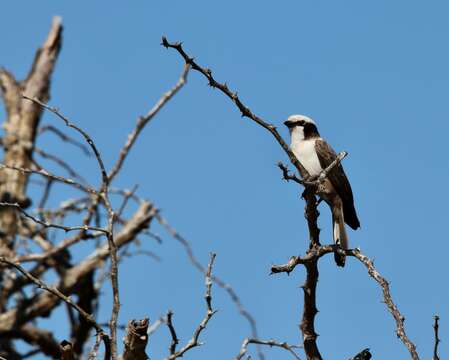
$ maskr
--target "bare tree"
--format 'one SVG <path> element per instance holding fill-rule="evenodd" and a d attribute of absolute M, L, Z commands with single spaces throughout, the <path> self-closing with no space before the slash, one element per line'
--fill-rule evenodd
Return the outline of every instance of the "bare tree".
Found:
<path fill-rule="evenodd" d="M 54 359 L 77 359 L 85 356 L 93 360 L 103 351 L 105 359 L 147 359 L 146 348 L 148 337 L 162 324 L 167 324 L 173 338 L 167 359 L 177 359 L 200 344 L 200 336 L 215 313 L 212 307 L 212 281 L 225 290 L 252 327 L 252 335 L 257 336 L 255 320 L 243 306 L 238 296 L 231 286 L 212 273 L 213 255 L 208 266 L 203 266 L 195 257 L 191 245 L 159 213 L 157 208 L 151 201 L 141 198 L 136 192 L 136 187 L 130 190 L 111 186 L 144 128 L 185 84 L 190 67 L 185 65 L 176 84 L 162 96 L 148 112 L 139 118 L 118 153 L 118 158 L 109 171 L 105 167 L 101 153 L 91 136 L 55 107 L 49 106 L 51 79 L 62 43 L 62 26 L 60 17 L 55 17 L 46 40 L 36 53 L 34 62 L 26 79 L 18 82 L 6 69 L 0 69 L 0 86 L 7 113 L 4 136 L 1 142 L 5 158 L 0 165 L 0 267 L 1 271 L 0 304 L 0 357 L 10 359 L 21 359 L 43 354 Z M 184 248 L 192 263 L 206 278 L 206 313 L 189 341 L 179 349 L 171 312 L 150 325 L 149 319 L 130 320 L 126 328 L 123 354 L 119 355 L 117 349 L 117 320 L 120 309 L 120 289 L 118 281 L 119 263 L 128 257 L 141 254 L 157 257 L 152 252 L 142 249 L 132 252 L 129 245 L 139 243 L 139 238 L 145 236 L 161 241 L 149 228 L 154 221 L 160 223 Z M 96 161 L 101 185 L 97 188 L 88 183 L 72 165 L 70 159 L 61 158 L 50 150 L 36 147 L 36 140 L 42 133 L 51 133 L 62 141 L 65 146 L 74 146 L 85 156 Z M 70 329 L 70 339 L 63 339 L 39 326 L 38 319 L 51 316 L 61 306 L 66 307 Z M 110 281 L 113 290 L 111 314 L 109 324 L 99 324 L 96 315 L 100 306 L 100 290 L 105 281 Z M 78 193 L 78 197 L 66 199 L 56 209 L 46 206 L 53 195 L 54 184 L 62 184 L 72 188 Z M 75 263 L 71 252 L 81 240 L 91 243 L 91 253 Z M 35 180 L 42 188 L 42 196 L 36 200 L 28 197 L 28 183 Z M 39 124 L 44 110 L 52 113 L 61 126 Z M 69 176 L 52 173 L 41 165 L 39 157 L 50 161 Z M 14 343 L 20 339 L 33 347 L 29 353 L 22 353 Z M 130 217 L 125 217 L 126 209 L 131 201 L 138 205 L 137 209 Z M 49 284 L 46 279 L 51 270 L 57 274 L 57 280 Z M 110 196 L 122 198 L 120 206 L 113 208 Z M 91 349 L 87 348 L 92 330 L 96 335 L 96 340 Z M 73 215 L 80 220 L 79 224 L 69 224 L 69 217 L 73 220 Z M 29 211 L 32 204 L 37 207 Z"/>
<path fill-rule="evenodd" d="M 19 81 L 5 69 L 0 69 L 0 87 L 7 113 L 2 142 L 4 158 L 0 166 L 0 359 L 24 359 L 36 355 L 59 359 L 98 358 L 101 351 L 105 359 L 148 359 L 149 336 L 163 324 L 167 326 L 171 339 L 166 359 L 175 360 L 201 344 L 200 338 L 216 313 L 213 302 L 213 284 L 225 290 L 251 328 L 251 333 L 236 352 L 236 359 L 241 359 L 248 354 L 250 345 L 256 345 L 258 358 L 264 360 L 263 346 L 275 347 L 286 351 L 295 359 L 300 359 L 298 348 L 303 347 L 306 359 L 321 360 L 315 329 L 316 297 L 320 258 L 335 251 L 334 245 L 320 245 L 317 209 L 321 183 L 327 175 L 348 153 L 344 152 L 316 179 L 311 179 L 307 172 L 289 148 L 274 126 L 253 113 L 228 86 L 215 80 L 211 70 L 200 66 L 185 52 L 180 43 L 171 43 L 163 37 L 162 46 L 176 50 L 186 60 L 177 83 L 161 97 L 151 109 L 137 120 L 111 169 L 106 169 L 101 152 L 89 134 L 55 107 L 49 105 L 52 74 L 62 45 L 62 26 L 60 18 L 55 17 L 44 45 L 36 53 L 33 64 L 26 79 Z M 111 186 L 143 129 L 185 84 L 190 68 L 205 76 L 210 86 L 218 89 L 235 104 L 243 116 L 253 121 L 271 133 L 301 176 L 292 175 L 285 164 L 279 164 L 285 180 L 294 182 L 304 187 L 305 215 L 309 230 L 310 247 L 304 256 L 292 256 L 286 264 L 272 266 L 271 273 L 290 273 L 299 265 L 305 266 L 304 305 L 300 326 L 302 337 L 301 346 L 271 339 L 258 338 L 256 322 L 231 286 L 213 273 L 215 254 L 211 254 L 208 265 L 204 266 L 197 259 L 189 242 L 163 218 L 154 204 L 138 195 L 136 188 L 122 189 Z M 174 315 L 171 311 L 152 323 L 147 319 L 130 319 L 126 327 L 123 353 L 119 355 L 117 347 L 117 329 L 121 326 L 117 321 L 120 310 L 120 287 L 118 276 L 121 261 L 134 254 L 129 247 L 145 236 L 160 240 L 150 229 L 155 221 L 164 226 L 172 237 L 182 245 L 192 264 L 205 278 L 205 313 L 187 342 L 180 344 L 175 325 Z M 36 147 L 36 138 L 47 131 L 62 140 L 64 146 L 75 146 L 84 156 L 93 158 L 97 165 L 100 186 L 96 187 L 88 183 L 71 164 L 70 159 L 61 158 L 50 150 Z M 382 289 L 384 300 L 396 323 L 397 334 L 409 351 L 412 359 L 419 359 L 415 346 L 405 333 L 404 319 L 391 296 L 388 282 L 374 267 L 373 262 L 356 248 L 344 252 L 360 261 Z M 39 318 L 52 316 L 58 307 L 65 307 L 70 328 L 70 339 L 63 339 L 39 326 Z M 100 289 L 106 281 L 110 282 L 113 292 L 111 301 L 113 305 L 108 324 L 99 323 L 97 313 L 100 306 Z M 61 184 L 75 190 L 78 196 L 63 201 L 57 209 L 48 207 L 48 201 L 53 195 L 54 184 Z M 79 261 L 73 261 L 73 249 L 80 241 L 88 241 L 92 252 Z M 29 198 L 28 183 L 37 179 L 42 187 L 41 198 Z M 40 157 L 53 162 L 69 176 L 52 173 L 39 163 Z M 62 127 L 40 123 L 43 111 L 51 112 Z M 434 359 L 438 359 L 438 317 L 434 325 L 435 338 Z M 16 340 L 22 340 L 33 348 L 25 354 L 16 345 Z M 131 201 L 138 205 L 137 210 L 127 218 L 125 210 Z M 368 349 L 364 349 L 352 359 L 369 359 L 371 355 Z M 119 196 L 122 204 L 114 209 L 110 196 Z M 50 271 L 58 276 L 55 281 L 48 281 Z M 89 345 L 89 335 L 95 333 L 95 342 Z M 73 214 L 80 222 L 72 225 Z M 139 250 L 144 254 L 155 257 L 151 252 Z M 36 210 L 29 210 L 33 204 Z"/>

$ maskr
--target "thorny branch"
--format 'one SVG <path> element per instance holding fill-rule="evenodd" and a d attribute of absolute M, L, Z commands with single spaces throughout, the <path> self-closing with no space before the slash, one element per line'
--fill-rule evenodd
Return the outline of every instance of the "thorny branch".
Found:
<path fill-rule="evenodd" d="M 310 175 L 296 157 L 278 132 L 275 126 L 263 120 L 252 112 L 249 108 L 242 103 L 236 92 L 231 91 L 226 84 L 220 83 L 213 78 L 211 70 L 202 67 L 197 64 L 194 59 L 185 53 L 181 43 L 170 43 L 164 36 L 162 39 L 162 45 L 167 48 L 173 48 L 182 56 L 187 64 L 207 78 L 210 86 L 214 88 L 217 88 L 235 103 L 241 113 L 242 117 L 247 117 L 270 132 L 288 156 L 291 162 L 296 168 L 304 180 L 309 181 Z M 306 201 L 305 214 L 308 223 L 311 247 L 319 246 L 319 229 L 317 225 L 317 218 L 319 214 L 317 209 L 317 205 L 314 188 L 306 187 L 303 196 Z M 307 347 L 305 343 L 306 356 L 309 360 L 314 359 L 320 360 L 321 356 L 316 345 L 316 335 L 313 326 L 313 318 L 303 318 L 302 324 L 307 324 L 307 327 L 302 326 L 303 335 L 305 342 L 307 339 Z M 309 303 L 312 307 L 305 312 L 306 315 L 315 315 L 316 310 L 314 302 L 315 300 L 315 294 L 309 298 L 313 299 L 313 304 Z M 312 278 L 306 285 L 309 284 L 311 290 L 316 289 L 316 282 L 318 275 L 318 269 L 316 268 L 315 284 Z M 305 291 L 305 297 L 308 292 Z"/>
<path fill-rule="evenodd" d="M 301 185 L 306 186 L 316 186 L 323 182 L 331 170 L 343 160 L 348 154 L 346 151 L 341 151 L 338 155 L 334 161 L 327 167 L 321 171 L 321 173 L 317 176 L 315 180 L 310 181 L 298 178 L 295 174 L 291 175 L 289 172 L 288 168 L 284 163 L 280 162 L 277 165 L 281 170 L 283 174 L 283 179 L 287 181 L 291 180 Z"/>
<path fill-rule="evenodd" d="M 200 66 L 184 50 L 181 43 L 170 43 L 164 36 L 162 39 L 162 45 L 167 48 L 173 48 L 181 55 L 186 63 L 206 77 L 211 87 L 217 88 L 235 103 L 241 113 L 242 117 L 248 117 L 271 133 L 279 144 L 287 154 L 291 162 L 296 168 L 304 179 L 309 182 L 310 176 L 295 156 L 277 131 L 275 126 L 266 122 L 256 115 L 246 106 L 241 101 L 236 92 L 232 92 L 226 84 L 220 83 L 213 78 L 211 70 Z M 316 266 L 319 257 L 335 249 L 332 247 L 325 247 L 326 251 L 319 256 L 314 255 L 310 256 L 309 261 L 305 261 L 299 257 L 292 257 L 288 264 L 279 266 L 272 267 L 272 273 L 284 271 L 289 273 L 297 264 L 303 264 L 306 266 L 308 279 L 305 285 L 305 298 L 309 297 L 310 302 L 304 306 L 310 306 L 310 312 L 305 309 L 301 327 L 303 333 L 304 339 L 310 340 L 310 346 L 305 346 L 306 355 L 308 359 L 321 359 L 316 344 L 316 335 L 313 328 L 313 318 L 316 312 L 315 303 L 315 294 L 310 297 L 308 291 L 314 291 L 318 277 L 318 270 Z M 414 345 L 405 334 L 403 323 L 404 319 L 392 301 L 389 292 L 388 282 L 375 271 L 371 261 L 359 252 L 355 252 L 351 255 L 358 258 L 368 269 L 369 274 L 381 285 L 388 308 L 392 314 L 396 321 L 398 335 L 409 350 L 412 357 L 415 360 L 419 359 Z M 311 245 L 310 253 L 320 249 L 319 236 L 319 230 L 317 226 L 317 218 L 319 214 L 316 207 L 316 201 L 315 194 L 307 188 L 303 195 L 306 201 L 306 218 L 308 222 Z M 288 171 L 285 166 L 281 168 L 288 179 L 293 180 L 304 185 L 309 185 L 298 178 L 289 176 Z M 329 170 L 327 170 L 320 175 L 320 178 L 325 178 Z M 337 158 L 335 162 L 337 163 L 342 160 Z M 309 333 L 304 333 L 305 327 Z M 332 167 L 336 165 L 331 163 Z"/>
<path fill-rule="evenodd" d="M 383 293 L 384 301 L 389 311 L 392 315 L 396 323 L 396 334 L 408 349 L 413 360 L 419 360 L 415 344 L 406 336 L 404 325 L 405 318 L 400 312 L 393 300 L 391 295 L 388 281 L 376 270 L 372 261 L 367 256 L 363 255 L 359 249 L 355 249 L 351 250 L 345 250 L 346 256 L 352 256 L 359 260 L 367 269 L 370 276 L 381 286 Z M 323 246 L 315 247 L 309 250 L 304 257 L 296 256 L 291 257 L 287 264 L 279 265 L 273 265 L 271 269 L 272 274 L 277 273 L 285 272 L 288 274 L 299 264 L 305 265 L 307 270 L 309 265 L 318 262 L 318 259 L 325 255 L 334 251 L 334 245 Z M 306 320 L 307 321 L 313 320 L 309 316 Z M 308 299 L 305 296 L 305 302 Z M 309 305 L 305 303 L 305 307 Z M 311 306 L 314 304 L 308 304 Z"/>
<path fill-rule="evenodd" d="M 134 196 L 133 191 L 125 198 L 116 217 L 109 199 L 109 185 L 119 172 L 129 152 L 143 128 L 184 84 L 190 67 L 204 75 L 211 86 L 219 89 L 235 103 L 243 117 L 249 118 L 270 132 L 286 153 L 303 178 L 290 175 L 287 166 L 279 164 L 285 179 L 294 181 L 305 186 L 306 211 L 312 247 L 304 257 L 292 257 L 286 265 L 273 265 L 272 273 L 285 272 L 289 273 L 300 263 L 307 269 L 307 278 L 304 287 L 305 304 L 301 327 L 304 338 L 304 348 L 308 359 L 321 359 L 316 343 L 316 335 L 314 331 L 315 294 L 318 277 L 318 261 L 321 256 L 334 251 L 334 246 L 319 246 L 319 231 L 316 222 L 318 216 L 314 192 L 307 192 L 308 187 L 314 187 L 326 178 L 328 172 L 346 156 L 345 152 L 339 154 L 338 158 L 315 179 L 311 179 L 277 131 L 276 127 L 257 116 L 241 102 L 237 94 L 229 90 L 226 84 L 218 83 L 212 76 L 212 71 L 201 67 L 185 53 L 180 43 L 171 44 L 163 37 L 161 45 L 177 50 L 185 60 L 184 69 L 176 85 L 162 97 L 146 115 L 139 118 L 136 125 L 120 152 L 118 160 L 108 174 L 96 145 L 86 132 L 72 123 L 56 109 L 47 105 L 49 80 L 60 46 L 61 20 L 56 18 L 45 47 L 37 55 L 31 72 L 23 87 L 6 71 L 0 70 L 2 90 L 14 89 L 16 95 L 24 91 L 24 108 L 34 107 L 33 115 L 38 119 L 42 107 L 49 110 L 82 135 L 94 154 L 101 172 L 102 181 L 99 190 L 50 173 L 43 169 L 30 169 L 32 151 L 40 152 L 34 146 L 35 131 L 24 147 L 30 160 L 24 163 L 8 162 L 0 165 L 0 169 L 11 174 L 15 173 L 24 175 L 37 174 L 47 177 L 47 183 L 40 209 L 48 198 L 53 180 L 63 182 L 89 194 L 91 202 L 82 226 L 71 227 L 52 223 L 43 216 L 40 220 L 23 210 L 27 202 L 19 196 L 0 199 L 0 207 L 20 212 L 27 218 L 45 228 L 51 227 L 68 231 L 80 231 L 76 236 L 64 240 L 55 246 L 40 234 L 41 238 L 33 239 L 44 249 L 44 253 L 10 257 L 0 256 L 0 262 L 14 268 L 23 275 L 8 288 L 6 294 L 11 288 L 20 289 L 25 283 L 33 283 L 46 291 L 32 297 L 33 304 L 30 308 L 34 316 L 44 316 L 60 300 L 76 311 L 97 330 L 97 339 L 88 359 L 95 359 L 102 339 L 106 345 L 105 359 L 117 359 L 117 319 L 120 307 L 119 301 L 117 248 L 128 243 L 147 228 L 152 218 L 156 217 L 184 247 L 191 261 L 198 270 L 205 274 L 206 284 L 206 314 L 190 339 L 180 350 L 176 350 L 178 340 L 172 321 L 172 313 L 158 323 L 166 322 L 172 336 L 169 355 L 166 359 L 172 360 L 182 356 L 191 349 L 200 345 L 199 337 L 214 314 L 211 291 L 212 281 L 227 291 L 241 313 L 251 323 L 253 338 L 246 338 L 236 359 L 241 359 L 246 353 L 249 344 L 280 347 L 288 351 L 298 360 L 298 356 L 293 350 L 294 346 L 272 340 L 258 340 L 255 323 L 251 315 L 245 310 L 233 289 L 211 273 L 216 254 L 212 254 L 206 270 L 195 258 L 189 243 L 183 238 L 158 214 L 157 209 L 147 202 L 140 202 L 141 206 L 132 219 L 126 223 L 120 216 L 129 198 Z M 99 267 L 107 258 L 111 258 L 111 279 L 113 290 L 113 306 L 110 323 L 111 341 L 89 312 L 71 299 L 70 294 L 78 294 L 75 283 Z M 369 273 L 382 287 L 385 301 L 396 322 L 398 336 L 408 348 L 414 360 L 419 359 L 414 345 L 406 336 L 403 324 L 404 319 L 391 298 L 388 282 L 375 270 L 373 262 L 357 250 L 346 250 L 346 255 L 355 257 L 367 267 Z M 88 229 L 107 236 L 107 244 L 100 246 L 87 258 L 78 264 L 70 267 L 56 256 L 81 239 L 94 236 L 85 233 Z M 145 349 L 148 339 L 148 319 L 129 322 L 123 359 L 148 359 Z M 18 317 L 19 308 L 12 311 L 0 312 L 0 332 L 6 333 L 27 320 Z M 56 286 L 49 286 L 38 277 L 51 267 L 58 271 L 66 265 Z M 33 70 L 39 67 L 39 62 L 46 50 L 50 65 L 46 70 L 44 79 L 33 79 Z M 50 125 L 40 131 L 52 131 L 62 139 L 79 147 L 89 156 L 90 152 L 84 145 L 70 138 Z M 101 228 L 100 219 L 97 226 L 90 226 L 92 218 L 99 214 L 99 204 L 107 210 L 107 229 Z M 41 151 L 41 155 L 55 161 L 67 170 L 72 177 L 78 177 L 68 164 L 59 159 Z M 73 345 L 64 341 L 61 345 L 62 358 L 67 359 L 73 358 Z M 438 353 L 438 317 L 435 317 L 435 337 L 434 360 L 439 360 Z M 19 264 L 26 261 L 40 261 L 30 272 Z M 114 237 L 114 221 L 124 225 L 122 230 Z M 31 92 L 37 81 L 44 84 L 46 88 Z M 22 96 L 16 96 L 21 102 Z"/>
<path fill-rule="evenodd" d="M 206 77 L 210 86 L 218 89 L 234 102 L 241 113 L 241 117 L 247 117 L 270 132 L 288 156 L 291 162 L 305 179 L 309 178 L 309 174 L 290 149 L 277 130 L 275 126 L 267 122 L 255 114 L 245 105 L 241 101 L 237 93 L 238 92 L 232 92 L 228 87 L 226 83 L 217 82 L 212 75 L 212 71 L 210 69 L 204 68 L 197 64 L 192 57 L 189 56 L 184 50 L 181 43 L 178 42 L 174 43 L 169 42 L 166 37 L 162 37 L 162 41 L 161 45 L 167 48 L 174 48 L 184 59 L 186 64 L 190 65 L 192 69 L 201 73 Z"/>

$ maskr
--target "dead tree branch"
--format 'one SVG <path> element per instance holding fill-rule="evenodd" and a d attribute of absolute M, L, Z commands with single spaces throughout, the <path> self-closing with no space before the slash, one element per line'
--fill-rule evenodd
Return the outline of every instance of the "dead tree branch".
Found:
<path fill-rule="evenodd" d="M 174 355 L 176 351 L 176 348 L 179 343 L 179 340 L 177 336 L 176 331 L 174 327 L 172 317 L 173 319 L 173 311 L 169 310 L 166 316 L 166 323 L 170 333 L 172 340 L 169 349 L 170 355 Z"/>
<path fill-rule="evenodd" d="M 435 339 L 433 356 L 433 360 L 440 360 L 438 353 L 438 346 L 441 340 L 439 338 L 439 317 L 440 316 L 436 315 L 434 317 L 434 326 L 433 324 L 434 332 L 434 337 Z"/>
<path fill-rule="evenodd" d="M 66 162 L 60 158 L 41 149 L 37 147 L 35 147 L 34 151 L 36 151 L 34 152 L 42 157 L 42 158 L 47 159 L 55 163 L 65 170 L 66 170 L 69 175 L 70 176 L 76 179 L 82 183 L 87 183 L 87 181 L 79 174 Z M 39 168 L 43 168 L 41 167 L 40 167 L 34 160 L 34 164 Z"/>
<path fill-rule="evenodd" d="M 303 179 L 298 178 L 295 174 L 291 175 L 289 171 L 287 166 L 282 162 L 278 162 L 278 166 L 281 170 L 283 174 L 283 179 L 287 181 L 293 181 L 301 185 L 306 186 L 311 186 L 315 187 L 322 183 L 326 178 L 331 170 L 337 165 L 341 163 L 341 161 L 349 154 L 345 151 L 343 151 L 338 154 L 336 158 L 329 166 L 322 170 L 320 174 L 313 180 L 308 181 Z"/>
<path fill-rule="evenodd" d="M 405 332 L 404 324 L 405 318 L 400 312 L 396 305 L 393 301 L 390 291 L 389 282 L 383 277 L 379 273 L 375 268 L 372 260 L 371 260 L 366 256 L 361 253 L 359 249 L 356 249 L 352 251 L 347 251 L 352 256 L 356 257 L 367 269 L 370 276 L 381 286 L 383 293 L 385 303 L 389 311 L 392 315 L 396 323 L 396 333 L 397 335 L 408 349 L 413 360 L 419 360 L 419 357 L 416 351 L 416 347 L 414 343 L 408 338 Z"/>
<path fill-rule="evenodd" d="M 3 139 L 4 153 L 4 162 L 6 166 L 0 169 L 0 201 L 16 202 L 25 208 L 31 204 L 26 195 L 26 191 L 28 180 L 28 173 L 14 171 L 7 167 L 29 168 L 31 163 L 37 128 L 41 117 L 41 108 L 32 104 L 23 101 L 21 97 L 22 91 L 26 91 L 30 96 L 38 97 L 46 101 L 51 97 L 49 92 L 51 78 L 62 41 L 62 31 L 61 18 L 55 17 L 45 43 L 36 53 L 34 61 L 26 79 L 19 83 L 6 69 L 0 69 L 0 87 L 7 113 L 7 119 L 4 125 L 5 135 Z M 15 236 L 17 232 L 16 210 L 12 208 L 4 208 L 0 213 L 0 227 L 2 231 L 0 239 L 0 255 L 10 256 Z"/>
<path fill-rule="evenodd" d="M 3 333 L 13 330 L 16 326 L 21 326 L 26 322 L 37 317 L 42 316 L 47 313 L 56 306 L 61 299 L 48 292 L 43 292 L 33 298 L 32 302 L 26 309 L 14 308 L 0 314 L 0 338 Z M 60 289 L 68 296 L 74 292 L 80 280 L 89 273 L 96 269 L 101 268 L 105 259 L 110 256 L 109 248 L 108 244 L 104 244 L 92 253 L 91 256 L 82 261 L 78 264 L 67 270 L 59 282 L 54 288 Z M 147 228 L 154 217 L 156 210 L 149 202 L 143 202 L 133 216 L 118 233 L 115 240 L 118 248 L 125 245 L 133 240 L 142 230 Z M 101 337 L 108 347 L 110 342 L 104 341 L 108 339 L 106 335 Z M 106 351 L 110 351 L 107 346 Z"/>
<path fill-rule="evenodd" d="M 15 208 L 26 217 L 30 219 L 36 223 L 41 225 L 46 228 L 53 228 L 63 230 L 67 232 L 79 230 L 87 231 L 89 230 L 103 233 L 107 235 L 107 230 L 102 228 L 89 226 L 85 225 L 81 226 L 65 226 L 48 222 L 47 221 L 43 221 L 33 216 L 28 213 L 23 209 L 22 209 L 18 203 L 12 203 L 0 202 L 0 209 L 3 207 L 11 207 Z"/>
<path fill-rule="evenodd" d="M 243 342 L 239 353 L 235 359 L 236 360 L 241 360 L 248 350 L 248 345 L 251 344 L 263 345 L 272 347 L 276 347 L 284 349 L 291 353 L 293 357 L 297 360 L 301 360 L 299 356 L 297 355 L 293 349 L 298 346 L 290 345 L 285 342 L 278 342 L 274 340 L 261 340 L 253 338 L 246 338 Z"/>
<path fill-rule="evenodd" d="M 75 303 L 73 301 L 70 297 L 64 294 L 56 287 L 50 286 L 48 285 L 38 278 L 35 277 L 21 266 L 20 265 L 9 260 L 4 257 L 0 257 L 0 262 L 5 264 L 16 269 L 23 275 L 32 282 L 37 285 L 37 287 L 47 291 L 58 298 L 66 303 L 71 307 L 77 311 L 87 321 L 95 328 L 98 333 L 104 333 L 104 332 L 100 325 L 99 326 L 92 315 L 86 312 Z"/>
<path fill-rule="evenodd" d="M 204 317 L 195 331 L 192 337 L 184 347 L 172 354 L 165 358 L 165 360 L 173 360 L 179 357 L 181 357 L 192 348 L 202 345 L 198 340 L 201 333 L 206 327 L 208 323 L 217 310 L 212 310 L 212 294 L 211 296 L 212 281 L 211 276 L 212 268 L 216 255 L 216 254 L 211 253 L 210 258 L 205 277 L 206 292 L 204 297 L 206 302 L 207 308 L 206 313 Z M 176 337 L 172 339 L 177 339 L 175 334 Z"/>
<path fill-rule="evenodd" d="M 15 339 L 20 339 L 33 346 L 37 346 L 44 355 L 49 356 L 55 358 L 59 358 L 60 351 L 58 343 L 50 332 L 36 327 L 31 325 L 24 325 L 24 326 L 14 329 L 9 332 L 4 334 L 4 338 Z"/>
<path fill-rule="evenodd" d="M 40 127 L 38 131 L 39 135 L 45 133 L 45 132 L 49 132 L 53 133 L 63 141 L 71 144 L 77 147 L 87 156 L 91 156 L 91 151 L 90 153 L 89 148 L 79 141 L 65 134 L 64 132 L 50 124 L 47 124 Z"/>
<path fill-rule="evenodd" d="M 124 343 L 125 347 L 123 355 L 121 360 L 145 360 L 149 359 L 145 351 L 146 346 L 148 341 L 148 336 L 147 332 L 150 319 L 146 318 L 141 320 L 132 320 L 128 322 L 127 333 L 124 339 Z"/>
<path fill-rule="evenodd" d="M 184 50 L 181 42 L 171 43 L 169 42 L 166 37 L 162 37 L 162 41 L 161 45 L 167 48 L 173 48 L 182 56 L 186 64 L 191 66 L 192 69 L 199 72 L 207 78 L 209 85 L 213 88 L 217 88 L 231 100 L 235 103 L 241 113 L 241 117 L 247 117 L 270 132 L 288 156 L 291 162 L 305 179 L 309 178 L 309 174 L 296 157 L 278 132 L 275 126 L 265 121 L 261 118 L 253 113 L 247 106 L 242 103 L 236 92 L 232 92 L 225 83 L 217 82 L 212 75 L 212 71 L 202 67 L 195 62 L 193 57 L 190 57 Z"/>
<path fill-rule="evenodd" d="M 132 132 L 128 135 L 128 139 L 127 141 L 121 150 L 117 161 L 110 172 L 108 176 L 109 181 L 111 182 L 113 178 L 117 175 L 121 168 L 131 148 L 137 139 L 140 133 L 143 129 L 164 106 L 184 85 L 187 81 L 187 77 L 190 67 L 187 63 L 184 67 L 181 75 L 174 87 L 162 95 L 162 96 L 149 112 L 146 115 L 139 117 L 136 126 Z"/>
<path fill-rule="evenodd" d="M 318 258 L 314 258 L 313 260 L 304 264 L 306 269 L 306 279 L 304 284 L 302 287 L 304 294 L 304 304 L 302 318 L 300 324 L 300 328 L 303 335 L 303 346 L 308 360 L 322 360 L 322 357 L 319 351 L 316 340 L 318 336 L 315 330 L 314 323 L 315 317 L 318 312 L 316 305 L 316 289 L 319 275 L 318 266 Z"/>
<path fill-rule="evenodd" d="M 64 341 L 61 342 L 60 347 L 61 356 L 61 360 L 74 360 L 73 346 L 72 345 L 70 342 L 64 340 Z"/>
<path fill-rule="evenodd" d="M 412 360 L 419 360 L 415 344 L 406 336 L 404 325 L 405 318 L 400 312 L 393 300 L 391 295 L 388 281 L 383 277 L 379 273 L 375 268 L 373 262 L 367 256 L 363 255 L 359 249 L 345 250 L 345 255 L 354 257 L 360 261 L 367 269 L 370 276 L 380 285 L 383 292 L 384 301 L 389 311 L 392 315 L 396 323 L 396 334 L 404 344 L 410 353 Z M 319 258 L 334 251 L 334 245 L 328 245 L 326 246 L 314 247 L 308 251 L 304 257 L 296 256 L 291 257 L 287 264 L 279 265 L 273 265 L 271 269 L 272 274 L 277 273 L 286 272 L 288 275 L 297 265 L 301 264 L 308 268 L 318 261 Z M 314 310 L 314 303 L 313 299 L 309 298 L 305 290 L 305 308 L 307 307 L 311 310 L 308 315 L 304 311 L 303 315 L 307 315 L 306 319 L 308 323 L 313 322 Z M 307 276 L 309 278 L 309 270 Z M 306 287 L 306 289 L 311 287 Z"/>
<path fill-rule="evenodd" d="M 53 113 L 64 122 L 67 127 L 71 128 L 80 133 L 90 147 L 94 154 L 98 164 L 101 174 L 102 181 L 99 194 L 106 208 L 108 214 L 107 235 L 108 242 L 111 261 L 110 274 L 111 283 L 113 291 L 113 305 L 110 323 L 111 339 L 111 354 L 113 359 L 117 359 L 117 321 L 120 308 L 118 277 L 117 247 L 114 241 L 114 227 L 115 215 L 109 199 L 109 178 L 99 151 L 91 137 L 81 128 L 73 123 L 56 108 L 49 106 L 35 97 L 33 98 L 23 94 L 23 98 L 29 100 L 33 103 L 37 104 L 42 107 Z"/>
<path fill-rule="evenodd" d="M 243 305 L 238 295 L 231 285 L 227 283 L 219 277 L 213 274 L 211 277 L 214 283 L 226 291 L 239 312 L 249 323 L 251 330 L 251 336 L 256 339 L 258 335 L 256 319 L 251 314 Z M 157 221 L 161 224 L 172 237 L 182 245 L 190 261 L 195 268 L 205 275 L 207 270 L 195 256 L 192 247 L 187 239 L 180 234 L 174 227 L 170 225 L 164 217 L 163 218 L 159 212 L 156 216 Z M 259 345 L 256 345 L 259 358 L 263 360 L 264 356 Z"/>
<path fill-rule="evenodd" d="M 49 179 L 70 185 L 74 187 L 83 192 L 94 195 L 98 195 L 98 192 L 90 186 L 84 185 L 69 178 L 66 178 L 61 176 L 55 175 L 44 169 L 36 169 L 24 168 L 15 166 L 11 166 L 4 164 L 0 164 L 0 170 L 5 169 L 12 170 L 19 173 L 28 174 L 38 174 Z M 25 208 L 27 206 L 21 206 Z M 11 200 L 7 202 L 12 202 Z"/>

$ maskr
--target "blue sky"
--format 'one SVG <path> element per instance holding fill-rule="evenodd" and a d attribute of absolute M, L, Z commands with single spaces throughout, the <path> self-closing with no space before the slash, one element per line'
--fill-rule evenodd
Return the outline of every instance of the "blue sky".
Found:
<path fill-rule="evenodd" d="M 65 26 L 64 43 L 54 78 L 51 102 L 92 135 L 110 168 L 138 116 L 146 112 L 161 95 L 176 82 L 183 64 L 178 54 L 159 46 L 161 35 L 184 42 L 185 49 L 201 64 L 212 68 L 217 79 L 226 82 L 256 114 L 278 126 L 286 138 L 287 134 L 281 123 L 292 113 L 304 113 L 315 119 L 322 133 L 337 151 L 348 150 L 344 165 L 352 184 L 362 229 L 349 232 L 351 244 L 375 260 L 376 267 L 391 283 L 393 297 L 406 319 L 405 325 L 422 358 L 430 358 L 433 344 L 432 315 L 441 315 L 441 352 L 447 355 L 448 289 L 445 283 L 448 245 L 446 232 L 449 171 L 447 144 L 449 105 L 448 3 L 443 1 L 340 1 L 239 2 L 131 1 L 28 2 L 16 0 L 2 4 L 0 27 L 0 64 L 22 78 L 30 66 L 35 50 L 46 36 L 53 15 L 61 15 Z M 260 336 L 298 344 L 304 270 L 298 267 L 290 276 L 268 276 L 270 264 L 283 262 L 307 249 L 307 230 L 297 186 L 283 182 L 275 163 L 287 158 L 269 134 L 240 115 L 231 102 L 217 91 L 209 88 L 201 75 L 191 72 L 188 84 L 143 132 L 115 185 L 129 188 L 139 183 L 139 194 L 154 201 L 167 219 L 190 240 L 199 259 L 206 264 L 209 251 L 218 253 L 214 272 L 232 285 L 258 322 Z M 346 359 L 368 346 L 376 359 L 408 359 L 408 354 L 394 334 L 394 323 L 383 302 L 380 289 L 353 258 L 343 270 L 336 267 L 331 256 L 321 259 L 316 328 L 320 335 L 318 344 L 325 359 Z M 120 268 L 122 310 L 119 321 L 148 316 L 153 320 L 172 308 L 181 343 L 187 341 L 205 312 L 203 300 L 204 284 L 202 277 L 190 266 L 184 251 L 157 225 L 153 230 L 164 236 L 162 246 L 148 239 L 143 246 L 162 257 L 160 264 L 143 256 L 126 261 Z M 250 329 L 223 291 L 214 287 L 214 305 L 219 311 L 201 338 L 205 345 L 187 354 L 186 359 L 233 358 Z M 67 158 L 94 184 L 99 178 L 94 161 L 87 162 L 75 149 L 61 144 L 50 135 L 42 135 L 38 145 Z M 166 356 L 169 343 L 168 330 L 162 327 L 151 340 L 147 350 L 152 360 Z M 322 204 L 320 222 L 323 243 L 331 242 L 329 210 Z M 63 338 L 64 312 L 44 325 Z M 101 321 L 108 318 L 110 291 L 106 285 Z M 290 355 L 274 348 L 265 350 L 269 358 L 287 359 Z M 55 195 L 59 200 L 68 197 L 62 186 Z M 47 113 L 42 123 L 60 123 Z M 6 117 L 2 107 L 0 118 Z"/>

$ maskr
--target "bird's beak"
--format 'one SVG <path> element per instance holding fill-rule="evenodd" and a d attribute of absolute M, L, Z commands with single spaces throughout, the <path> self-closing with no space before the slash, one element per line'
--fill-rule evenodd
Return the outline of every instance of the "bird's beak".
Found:
<path fill-rule="evenodd" d="M 295 123 L 292 121 L 288 120 L 284 122 L 284 125 L 288 127 L 289 128 L 291 128 L 295 126 Z"/>

